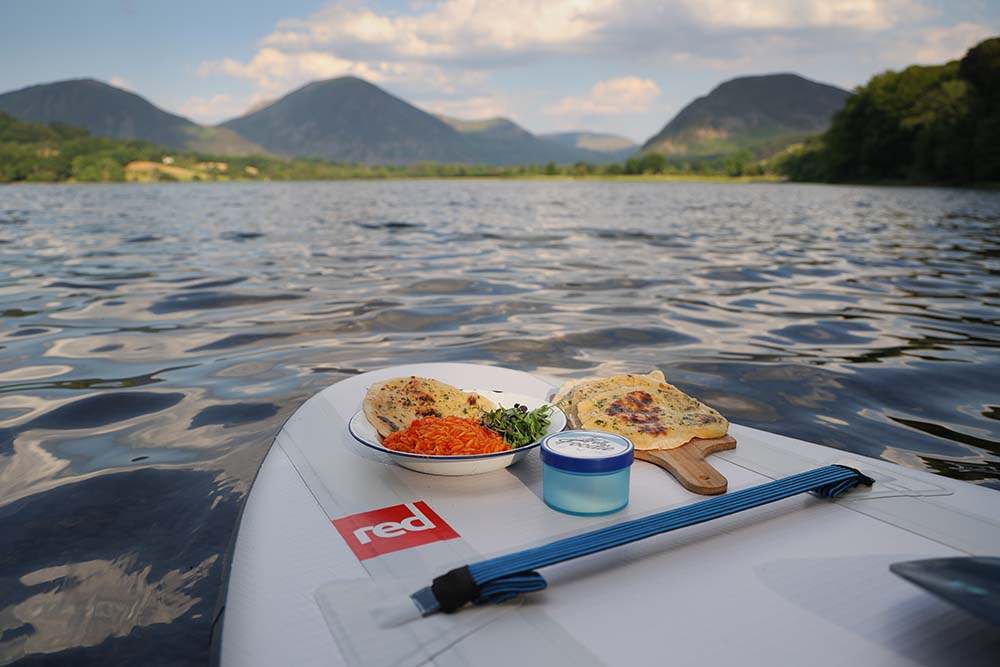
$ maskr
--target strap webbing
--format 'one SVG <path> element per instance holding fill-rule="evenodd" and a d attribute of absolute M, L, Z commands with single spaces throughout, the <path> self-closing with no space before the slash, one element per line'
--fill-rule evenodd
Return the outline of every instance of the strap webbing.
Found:
<path fill-rule="evenodd" d="M 500 602 L 520 593 L 540 590 L 546 587 L 545 578 L 532 570 L 620 546 L 659 534 L 711 520 L 811 491 L 825 498 L 835 497 L 859 484 L 871 485 L 874 481 L 856 470 L 845 466 L 831 465 L 686 506 L 556 541 L 545 545 L 486 560 L 456 569 L 435 579 L 430 596 L 427 588 L 414 594 L 413 599 L 425 614 L 437 611 L 453 612 L 466 603 Z"/>

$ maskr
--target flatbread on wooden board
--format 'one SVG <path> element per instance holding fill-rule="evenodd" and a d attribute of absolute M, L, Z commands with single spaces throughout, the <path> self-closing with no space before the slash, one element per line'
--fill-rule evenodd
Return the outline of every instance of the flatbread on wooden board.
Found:
<path fill-rule="evenodd" d="M 369 389 L 364 399 L 363 408 L 368 421 L 373 425 L 380 437 L 384 438 L 394 432 L 408 428 L 415 419 L 431 416 L 444 417 L 449 416 L 468 417 L 478 419 L 486 412 L 496 409 L 496 405 L 488 399 L 474 392 L 467 392 L 435 379 L 412 376 L 391 379 L 373 384 Z"/>
<path fill-rule="evenodd" d="M 550 401 L 553 404 L 557 404 L 564 401 L 565 398 L 577 387 L 582 384 L 602 379 L 598 376 L 590 376 L 588 377 L 580 378 L 568 380 L 561 385 Z"/>
<path fill-rule="evenodd" d="M 655 371 L 647 375 L 625 374 L 577 384 L 565 394 L 559 406 L 565 412 L 572 427 L 612 431 L 628 437 L 638 450 L 677 448 L 693 439 L 712 439 L 724 437 L 728 430 L 728 421 L 716 411 L 666 382 L 661 372 Z"/>
<path fill-rule="evenodd" d="M 626 391 L 611 390 L 596 394 L 580 401 L 577 407 L 578 417 L 583 428 L 609 430 L 628 437 L 638 450 L 655 449 L 669 449 L 681 446 L 694 438 L 712 439 L 724 436 L 728 430 L 728 422 L 718 412 L 671 386 L 666 384 L 658 388 L 630 388 Z"/>
<path fill-rule="evenodd" d="M 657 386 L 665 381 L 663 373 L 657 369 L 648 374 L 621 374 L 603 378 L 595 377 L 568 381 L 562 385 L 552 402 L 566 414 L 568 422 L 571 428 L 578 428 L 582 427 L 577 411 L 577 407 L 580 401 L 593 394 L 612 389 L 621 389 L 634 386 Z"/>

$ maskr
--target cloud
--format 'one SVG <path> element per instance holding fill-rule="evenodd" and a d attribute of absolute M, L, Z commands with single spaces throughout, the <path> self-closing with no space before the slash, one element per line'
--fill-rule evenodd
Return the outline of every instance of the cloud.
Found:
<path fill-rule="evenodd" d="M 260 90 L 272 93 L 292 82 L 300 82 L 346 75 L 355 75 L 373 81 L 380 81 L 385 77 L 380 68 L 366 63 L 347 60 L 329 53 L 319 52 L 285 52 L 273 47 L 264 47 L 249 62 L 243 63 L 232 58 L 202 63 L 197 70 L 198 76 L 207 76 L 218 73 L 238 78 L 250 79 L 255 82 Z"/>
<path fill-rule="evenodd" d="M 221 76 L 252 82 L 255 99 L 276 97 L 310 81 L 346 75 L 360 76 L 435 111 L 467 117 L 510 113 L 510 105 L 499 101 L 491 84 L 493 75 L 555 61 L 565 65 L 581 59 L 622 66 L 625 72 L 610 71 L 606 77 L 641 71 L 711 70 L 729 75 L 800 68 L 843 73 L 843 85 L 852 85 L 880 67 L 897 65 L 893 49 L 903 33 L 916 34 L 917 24 L 932 16 L 921 0 L 609 0 L 414 0 L 390 10 L 355 0 L 334 0 L 312 15 L 279 21 L 248 59 L 225 58 L 201 63 L 197 71 L 201 77 Z M 608 119 L 628 111 L 648 109 L 660 90 L 652 80 L 622 76 L 597 84 L 587 95 L 561 98 L 547 90 L 530 107 L 550 119 L 564 110 Z M 909 47 L 922 57 L 944 52 L 963 35 L 942 30 L 941 34 L 931 31 Z"/>
<path fill-rule="evenodd" d="M 255 100 L 237 99 L 225 94 L 219 94 L 207 97 L 192 96 L 188 98 L 181 104 L 179 111 L 182 115 L 202 123 L 215 123 L 245 113 Z"/>
<path fill-rule="evenodd" d="M 113 76 L 110 80 L 110 84 L 115 87 L 126 90 L 131 90 L 132 88 L 131 83 L 122 77 L 118 76 Z"/>
<path fill-rule="evenodd" d="M 543 55 L 626 57 L 632 55 L 717 69 L 743 65 L 762 48 L 772 47 L 779 36 L 807 51 L 815 41 L 817 31 L 868 33 L 887 29 L 928 13 L 917 0 L 678 0 L 666 3 L 659 0 L 444 0 L 440 2 L 414 2 L 398 11 L 380 11 L 356 2 L 333 2 L 309 17 L 282 20 L 260 41 L 258 50 L 247 62 L 231 58 L 201 63 L 199 76 L 222 75 L 254 81 L 259 94 L 274 95 L 311 80 L 351 74 L 374 81 L 426 86 L 438 93 L 456 94 L 459 85 L 469 86 L 471 77 L 500 68 L 534 62 Z M 465 91 L 465 97 L 486 95 L 487 91 Z M 459 84 L 451 83 L 457 74 L 463 79 Z"/>
<path fill-rule="evenodd" d="M 910 0 L 775 0 L 768 2 L 749 0 L 695 0 L 682 3 L 699 24 L 716 28 L 746 29 L 850 28 L 868 31 L 884 30 L 895 25 L 905 18 L 912 20 L 916 12 L 924 15 L 925 11 L 917 2 Z"/>
<path fill-rule="evenodd" d="M 628 76 L 599 82 L 593 85 L 585 97 L 566 97 L 556 103 L 545 108 L 545 113 L 558 116 L 565 115 L 613 115 L 645 112 L 656 97 L 660 95 L 660 88 L 654 81 L 633 76 Z"/>
<path fill-rule="evenodd" d="M 376 83 L 389 84 L 402 91 L 445 96 L 467 94 L 470 88 L 482 83 L 486 77 L 479 72 L 454 68 L 446 72 L 441 66 L 417 62 L 371 61 L 358 61 L 342 58 L 332 53 L 320 51 L 285 51 L 272 47 L 264 47 L 249 61 L 245 63 L 229 58 L 218 61 L 203 62 L 197 69 L 197 75 L 204 77 L 219 74 L 250 80 L 256 84 L 257 98 L 274 97 L 311 81 L 351 75 Z"/>
<path fill-rule="evenodd" d="M 508 115 L 509 109 L 506 103 L 491 95 L 486 95 L 466 98 L 454 99 L 418 100 L 414 102 L 417 106 L 433 113 L 470 120 L 491 118 Z"/>
<path fill-rule="evenodd" d="M 915 43 L 906 50 L 906 57 L 909 61 L 924 64 L 937 64 L 960 58 L 964 55 L 966 51 L 977 43 L 995 34 L 996 30 L 984 25 L 972 23 L 961 23 L 948 27 L 936 27 L 923 30 L 918 36 Z"/>
<path fill-rule="evenodd" d="M 353 60 L 397 60 L 494 64 L 546 53 L 585 53 L 621 45 L 630 34 L 657 34 L 669 50 L 669 36 L 681 36 L 693 29 L 734 32 L 834 28 L 879 31 L 927 13 L 917 0 L 679 0 L 667 3 L 658 0 L 522 0 L 447 0 L 438 3 L 412 5 L 410 13 L 380 13 L 355 3 L 334 3 L 306 19 L 280 21 L 276 30 L 261 40 L 261 47 L 292 51 L 328 51 Z"/>
<path fill-rule="evenodd" d="M 377 58 L 437 61 L 479 59 L 487 55 L 556 50 L 585 42 L 600 31 L 621 4 L 618 0 L 550 0 L 542 3 L 532 0 L 447 0 L 408 14 L 381 14 L 355 4 L 336 3 L 318 12 L 308 19 L 282 21 L 275 32 L 262 39 L 262 46 L 293 50 L 331 49 L 355 58 L 363 51 Z"/>

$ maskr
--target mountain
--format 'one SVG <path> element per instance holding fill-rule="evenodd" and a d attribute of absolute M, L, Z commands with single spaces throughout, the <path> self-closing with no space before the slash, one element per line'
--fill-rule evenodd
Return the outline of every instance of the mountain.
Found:
<path fill-rule="evenodd" d="M 44 124 L 58 122 L 84 127 L 94 135 L 125 139 L 140 139 L 172 148 L 214 154 L 257 154 L 270 151 L 281 156 L 315 158 L 343 163 L 394 164 L 434 162 L 500 165 L 589 162 L 602 163 L 621 161 L 635 152 L 637 147 L 624 137 L 579 131 L 537 136 L 505 118 L 468 121 L 428 113 L 362 79 L 348 76 L 309 84 L 216 127 L 206 127 L 158 108 L 138 95 L 92 79 L 77 79 L 33 86 L 0 95 L 0 110 L 22 121 Z M 734 78 L 686 106 L 663 130 L 642 146 L 642 151 L 694 158 L 711 157 L 744 150 L 763 157 L 827 128 L 833 114 L 843 106 L 850 93 L 791 74 Z"/>
<path fill-rule="evenodd" d="M 220 127 L 228 128 L 278 154 L 299 157 L 309 157 L 341 162 L 382 163 L 404 164 L 425 161 L 452 162 L 476 162 L 478 157 L 475 147 L 448 124 L 359 78 L 348 76 L 308 84 L 288 94 L 266 107 L 224 123 Z"/>
<path fill-rule="evenodd" d="M 439 115 L 437 117 L 473 142 L 480 161 L 490 164 L 508 165 L 513 164 L 541 164 L 550 162 L 561 163 L 589 162 L 600 163 L 613 161 L 619 158 L 600 151 L 587 149 L 562 142 L 555 142 L 533 134 L 506 118 L 494 118 L 482 120 L 465 120 Z"/>
<path fill-rule="evenodd" d="M 620 135 L 582 131 L 541 134 L 539 138 L 584 150 L 606 153 L 615 160 L 624 160 L 638 150 L 639 146 L 631 140 Z"/>
<path fill-rule="evenodd" d="M 139 139 L 177 149 L 195 150 L 208 153 L 239 154 L 262 153 L 261 147 L 247 141 L 231 130 L 201 126 L 183 117 L 164 111 L 138 95 L 93 79 L 76 79 L 32 86 L 0 95 L 0 111 L 8 113 L 21 121 L 44 124 L 58 122 L 83 127 L 94 135 L 125 139 Z"/>
<path fill-rule="evenodd" d="M 643 145 L 642 151 L 694 158 L 717 156 L 746 149 L 759 156 L 773 154 L 782 148 L 828 128 L 834 114 L 844 106 L 851 93 L 836 87 L 815 82 L 794 74 L 774 74 L 738 78 L 722 83 L 705 96 L 697 98 L 681 110 L 662 130 Z"/>
<path fill-rule="evenodd" d="M 470 121 L 430 114 L 360 78 L 347 76 L 311 83 L 266 106 L 251 111 L 222 125 L 278 154 L 335 161 L 377 164 L 408 164 L 426 161 L 499 165 L 609 161 L 605 154 L 577 149 L 541 139 L 505 118 Z"/>

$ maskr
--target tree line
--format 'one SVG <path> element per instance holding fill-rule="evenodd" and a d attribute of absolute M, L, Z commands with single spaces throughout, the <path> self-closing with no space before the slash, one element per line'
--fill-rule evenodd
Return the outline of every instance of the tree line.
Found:
<path fill-rule="evenodd" d="M 46 125 L 22 122 L 0 111 L 0 182 L 120 182 L 128 180 L 174 181 L 179 180 L 210 181 L 237 180 L 313 180 L 391 178 L 531 177 L 562 176 L 566 177 L 668 175 L 749 176 L 765 174 L 767 166 L 747 151 L 711 159 L 677 161 L 655 153 L 638 155 L 620 163 L 534 164 L 499 166 L 424 162 L 406 165 L 343 164 L 309 159 L 286 159 L 263 155 L 243 156 L 222 156 L 174 150 L 143 141 L 91 136 L 85 129 L 60 123 Z"/>
<path fill-rule="evenodd" d="M 812 141 L 787 151 L 773 160 L 773 168 L 794 180 L 826 182 L 887 182 L 951 184 L 1000 183 L 1000 38 L 990 38 L 971 48 L 961 60 L 935 66 L 912 66 L 898 72 L 890 71 L 875 76 L 849 99 L 844 109 L 836 114 L 828 131 Z"/>

